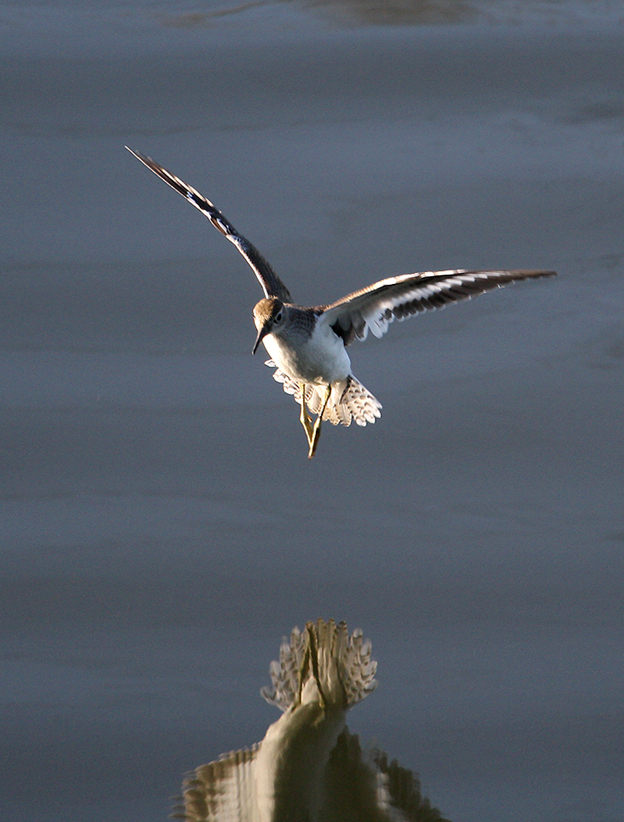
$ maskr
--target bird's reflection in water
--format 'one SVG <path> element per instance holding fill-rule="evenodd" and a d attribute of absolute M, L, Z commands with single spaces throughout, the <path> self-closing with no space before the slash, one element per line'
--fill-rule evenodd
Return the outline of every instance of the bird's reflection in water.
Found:
<path fill-rule="evenodd" d="M 280 648 L 280 659 L 270 665 L 272 686 L 261 691 L 265 699 L 283 710 L 283 716 L 269 728 L 262 742 L 251 748 L 223 755 L 219 760 L 199 767 L 184 780 L 182 803 L 175 810 L 174 816 L 192 822 L 448 822 L 421 794 L 418 778 L 377 749 L 363 753 L 357 736 L 350 733 L 345 724 L 346 711 L 365 697 L 375 688 L 376 662 L 371 659 L 371 647 L 358 630 L 349 636 L 346 624 L 320 620 L 307 624 L 304 633 L 295 628 Z"/>

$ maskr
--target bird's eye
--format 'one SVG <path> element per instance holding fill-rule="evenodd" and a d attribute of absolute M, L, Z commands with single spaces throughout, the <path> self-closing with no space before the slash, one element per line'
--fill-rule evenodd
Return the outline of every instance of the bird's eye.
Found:
<path fill-rule="evenodd" d="M 273 321 L 278 323 L 281 322 L 283 314 L 282 310 L 280 310 L 276 315 Z"/>

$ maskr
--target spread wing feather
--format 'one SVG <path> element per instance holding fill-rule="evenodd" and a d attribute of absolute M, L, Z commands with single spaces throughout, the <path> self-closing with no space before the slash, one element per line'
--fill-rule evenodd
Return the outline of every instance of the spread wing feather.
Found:
<path fill-rule="evenodd" d="M 358 737 L 345 728 L 340 735 L 332 752 L 323 777 L 323 790 L 324 800 L 319 811 L 318 822 L 449 822 L 421 791 L 420 782 L 417 775 L 394 761 L 389 762 L 387 755 L 378 749 L 363 753 Z M 215 761 L 198 767 L 186 777 L 183 783 L 183 795 L 170 816 L 185 822 L 259 822 L 259 812 L 255 791 L 253 767 L 259 745 L 252 748 L 226 754 Z"/>
<path fill-rule="evenodd" d="M 274 271 L 269 263 L 260 253 L 252 243 L 239 233 L 221 212 L 206 198 L 200 193 L 150 158 L 135 151 L 126 146 L 129 151 L 141 162 L 203 213 L 217 230 L 233 243 L 252 269 L 258 280 L 267 298 L 275 297 L 286 303 L 292 303 L 292 298 L 287 288 Z"/>
<path fill-rule="evenodd" d="M 189 822 L 252 822 L 258 817 L 255 796 L 253 766 L 259 746 L 255 745 L 250 749 L 245 749 L 223 755 L 217 760 L 198 767 L 186 776 L 182 785 L 183 795 L 170 816 Z"/>
<path fill-rule="evenodd" d="M 319 818 L 320 822 L 448 822 L 436 807 L 432 806 L 428 798 L 422 795 L 420 782 L 416 774 L 402 767 L 395 761 L 389 762 L 386 754 L 376 749 L 368 753 L 362 751 L 358 737 L 345 729 L 339 737 L 326 768 L 325 799 Z"/>
<path fill-rule="evenodd" d="M 485 271 L 447 270 L 445 271 L 416 273 L 385 279 L 353 293 L 324 308 L 323 318 L 348 345 L 353 339 L 366 340 L 369 330 L 377 337 L 381 337 L 395 319 L 401 321 L 422 311 L 443 307 L 448 304 L 475 297 L 490 290 L 523 280 L 554 276 L 555 271 Z"/>

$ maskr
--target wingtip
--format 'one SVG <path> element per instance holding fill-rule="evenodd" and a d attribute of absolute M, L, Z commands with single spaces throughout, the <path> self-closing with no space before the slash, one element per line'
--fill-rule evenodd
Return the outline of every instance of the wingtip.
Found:
<path fill-rule="evenodd" d="M 133 149 L 126 145 L 125 144 L 125 149 L 129 151 L 133 156 L 141 162 L 147 164 L 150 158 Z"/>
<path fill-rule="evenodd" d="M 554 277 L 558 275 L 558 272 L 554 270 L 536 270 L 528 272 L 529 276 L 540 278 Z"/>
<path fill-rule="evenodd" d="M 476 273 L 480 273 L 485 275 L 492 274 L 499 274 L 510 277 L 514 281 L 520 281 L 532 279 L 550 278 L 558 275 L 558 272 L 554 270 L 530 269 L 511 269 L 507 270 L 494 270 L 490 271 L 484 270 Z M 467 270 L 465 273 L 469 273 Z"/>

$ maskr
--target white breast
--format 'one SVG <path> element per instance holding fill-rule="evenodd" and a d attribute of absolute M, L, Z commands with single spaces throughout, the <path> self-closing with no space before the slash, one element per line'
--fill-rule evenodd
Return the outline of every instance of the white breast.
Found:
<path fill-rule="evenodd" d="M 271 333 L 264 338 L 263 342 L 267 351 L 278 367 L 294 380 L 298 382 L 321 384 L 329 384 L 345 380 L 351 372 L 351 363 L 343 342 L 322 319 L 317 324 L 311 337 L 303 343 L 298 336 L 292 341 L 287 337 L 278 336 Z"/>

